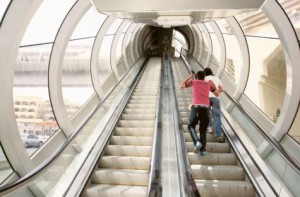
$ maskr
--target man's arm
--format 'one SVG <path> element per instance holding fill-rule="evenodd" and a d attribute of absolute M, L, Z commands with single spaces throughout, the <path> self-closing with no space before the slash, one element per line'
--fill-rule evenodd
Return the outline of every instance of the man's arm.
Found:
<path fill-rule="evenodd" d="M 219 85 L 218 88 L 220 93 L 224 91 L 224 89 L 223 85 Z"/>
<path fill-rule="evenodd" d="M 216 97 L 219 97 L 220 92 L 219 89 L 217 89 L 213 81 L 211 80 L 208 81 L 210 85 L 210 91 L 213 92 Z"/>
<path fill-rule="evenodd" d="M 179 88 L 182 89 L 186 88 L 186 85 L 185 87 L 186 82 L 194 78 L 194 76 L 196 75 L 193 74 L 189 75 L 181 84 L 180 82 Z"/>

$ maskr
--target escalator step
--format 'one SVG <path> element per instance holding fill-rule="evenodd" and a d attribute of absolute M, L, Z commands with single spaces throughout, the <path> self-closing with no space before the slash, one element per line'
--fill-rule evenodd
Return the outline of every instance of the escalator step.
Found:
<path fill-rule="evenodd" d="M 249 182 L 243 181 L 228 181 L 216 180 L 218 181 L 210 180 L 196 180 L 196 184 L 201 196 L 202 197 L 254 197 L 255 193 L 253 187 Z"/>
<path fill-rule="evenodd" d="M 152 146 L 152 137 L 144 137 L 126 136 L 112 136 L 110 140 L 110 144 L 123 145 L 131 145 Z"/>
<path fill-rule="evenodd" d="M 245 174 L 244 176 L 243 168 L 239 166 L 225 165 L 191 165 L 192 172 L 195 179 L 208 180 L 239 180 L 241 181 L 245 179 Z"/>
<path fill-rule="evenodd" d="M 98 196 L 105 197 L 114 197 L 118 196 L 127 197 L 145 197 L 147 193 L 147 187 L 145 186 L 133 186 L 119 185 L 115 185 L 99 184 L 101 185 L 95 184 L 91 184 L 82 195 L 84 196 L 82 197 L 100 197 Z"/>
<path fill-rule="evenodd" d="M 126 169 L 145 170 L 149 170 L 149 167 L 150 157 L 142 157 L 124 156 L 102 156 L 99 163 L 99 168 L 105 168 L 122 169 Z"/>
<path fill-rule="evenodd" d="M 110 169 L 103 168 L 96 170 L 92 175 L 92 181 L 93 183 L 104 184 L 121 185 L 142 186 L 147 186 L 148 184 L 148 170 L 130 170 L 126 169 L 122 170 L 118 169 Z"/>
<path fill-rule="evenodd" d="M 127 156 L 139 156 L 150 157 L 151 155 L 152 147 L 150 146 L 133 146 L 115 145 L 108 145 L 105 150 L 105 155 L 110 155 Z"/>

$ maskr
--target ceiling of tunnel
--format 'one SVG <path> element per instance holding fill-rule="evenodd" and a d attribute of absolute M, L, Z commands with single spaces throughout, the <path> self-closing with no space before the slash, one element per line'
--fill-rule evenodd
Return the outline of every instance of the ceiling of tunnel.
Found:
<path fill-rule="evenodd" d="M 200 22 L 204 22 L 222 18 L 231 16 L 255 10 L 260 8 L 264 2 L 264 0 L 223 0 L 222 1 L 218 0 L 201 1 L 197 0 L 164 0 L 163 2 L 158 0 L 148 1 L 148 2 L 137 0 L 129 0 L 125 1 L 117 0 L 113 1 L 103 0 L 91 0 L 94 6 L 99 12 L 114 16 L 118 18 L 128 19 L 137 23 L 142 23 L 155 26 L 168 27 L 182 26 Z"/>

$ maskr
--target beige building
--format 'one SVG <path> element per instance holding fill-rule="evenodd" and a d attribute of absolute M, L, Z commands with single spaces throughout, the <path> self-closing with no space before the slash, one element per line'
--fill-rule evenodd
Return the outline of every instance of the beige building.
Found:
<path fill-rule="evenodd" d="M 15 98 L 14 105 L 15 114 L 19 130 L 20 133 L 24 132 L 34 134 L 40 136 L 51 136 L 58 128 L 49 100 L 44 101 L 41 97 L 31 96 L 20 96 Z M 70 101 L 66 101 L 67 113 L 72 114 L 79 109 L 79 104 Z"/>

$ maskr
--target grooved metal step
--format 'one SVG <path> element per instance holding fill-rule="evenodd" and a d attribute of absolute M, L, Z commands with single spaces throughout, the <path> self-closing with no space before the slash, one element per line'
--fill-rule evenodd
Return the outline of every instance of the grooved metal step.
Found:
<path fill-rule="evenodd" d="M 201 197 L 254 197 L 255 193 L 253 187 L 249 182 L 245 181 L 241 181 L 221 180 L 196 180 L 196 185 L 201 194 Z"/>
<path fill-rule="evenodd" d="M 147 187 L 143 186 L 135 186 L 121 185 L 117 185 L 97 184 L 92 184 L 90 185 L 89 185 L 84 194 L 84 196 L 94 196 L 108 197 L 125 196 L 144 197 L 147 192 Z"/>

